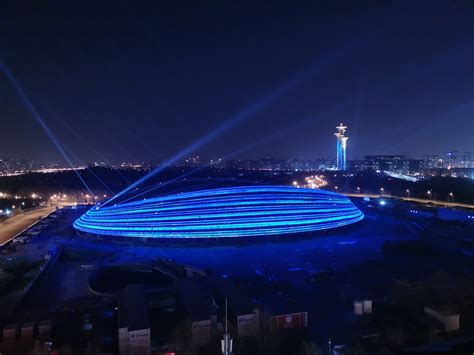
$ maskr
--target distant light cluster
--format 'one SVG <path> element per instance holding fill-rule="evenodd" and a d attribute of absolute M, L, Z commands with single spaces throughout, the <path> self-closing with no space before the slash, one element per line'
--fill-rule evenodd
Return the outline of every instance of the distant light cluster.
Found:
<path fill-rule="evenodd" d="M 44 168 L 25 170 L 18 170 L 6 172 L 2 171 L 0 171 L 0 176 L 19 176 L 31 173 L 42 173 L 47 174 L 60 172 L 73 171 L 79 171 L 84 170 L 87 168 L 85 167 L 81 167 L 67 168 L 61 167 L 63 168 Z"/>
<path fill-rule="evenodd" d="M 96 234 L 115 236 L 157 238 L 216 238 L 265 236 L 291 234 L 321 230 L 343 226 L 360 221 L 365 215 L 346 197 L 330 191 L 279 186 L 246 186 L 197 191 L 164 196 L 110 206 L 95 206 L 74 222 L 74 227 L 79 231 Z"/>

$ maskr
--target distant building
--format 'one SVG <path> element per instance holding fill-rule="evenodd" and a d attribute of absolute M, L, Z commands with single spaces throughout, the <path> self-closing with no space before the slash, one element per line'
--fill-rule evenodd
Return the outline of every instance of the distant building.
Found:
<path fill-rule="evenodd" d="M 469 168 L 474 168 L 474 161 L 470 152 L 466 152 L 462 153 L 457 151 L 450 151 L 445 154 L 439 155 L 433 154 L 424 156 L 424 165 L 426 169 L 451 169 L 456 168 L 460 169 Z"/>
<path fill-rule="evenodd" d="M 100 161 L 95 161 L 91 163 L 90 162 L 89 167 L 93 168 L 94 167 L 108 167 L 108 164 L 104 162 Z"/>
<path fill-rule="evenodd" d="M 211 159 L 209 163 L 210 166 L 216 167 L 220 167 L 222 166 L 222 162 L 223 162 L 222 158 L 217 158 L 219 159 Z"/>
<path fill-rule="evenodd" d="M 46 167 L 39 162 L 35 160 L 27 160 L 23 159 L 19 160 L 8 158 L 0 158 L 0 175 L 5 175 L 25 173 L 31 171 L 37 170 Z"/>
<path fill-rule="evenodd" d="M 320 170 L 336 170 L 335 161 L 330 159 L 305 160 L 295 159 L 277 159 L 269 157 L 265 157 L 258 160 L 230 160 L 221 165 L 228 169 L 243 170 L 265 170 L 269 171 L 284 170 L 302 171 L 309 170 L 307 171 Z"/>
<path fill-rule="evenodd" d="M 196 156 L 191 156 L 185 159 L 181 166 L 188 167 L 197 167 L 201 165 L 201 163 L 200 156 Z"/>
<path fill-rule="evenodd" d="M 422 173 L 424 164 L 423 160 L 419 159 L 411 159 L 407 158 L 403 155 L 372 155 L 370 156 L 364 156 L 364 160 L 357 160 L 349 162 L 350 169 L 354 171 L 377 171 L 382 172 L 386 171 L 395 173 L 406 174 Z"/>
<path fill-rule="evenodd" d="M 424 174 L 430 176 L 447 176 L 457 178 L 459 177 L 464 178 L 474 179 L 474 168 L 429 168 L 424 170 Z"/>

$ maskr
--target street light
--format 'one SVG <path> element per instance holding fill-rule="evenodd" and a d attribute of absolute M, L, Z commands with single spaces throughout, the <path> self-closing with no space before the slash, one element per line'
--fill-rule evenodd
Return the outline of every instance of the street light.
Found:
<path fill-rule="evenodd" d="M 428 190 L 427 192 L 427 196 L 428 195 L 430 200 L 431 200 L 432 194 L 431 190 Z"/>
<path fill-rule="evenodd" d="M 383 196 L 384 192 L 384 188 L 382 186 L 380 189 L 380 192 Z"/>
<path fill-rule="evenodd" d="M 360 195 L 361 188 L 359 187 L 357 187 L 357 190 Z"/>
<path fill-rule="evenodd" d="M 335 190 L 338 190 L 338 186 L 335 186 Z"/>
<path fill-rule="evenodd" d="M 407 197 L 410 198 L 410 190 L 408 189 L 406 189 Z"/>
<path fill-rule="evenodd" d="M 451 202 L 454 202 L 454 196 L 453 192 L 450 192 L 449 195 L 450 200 L 451 198 Z"/>

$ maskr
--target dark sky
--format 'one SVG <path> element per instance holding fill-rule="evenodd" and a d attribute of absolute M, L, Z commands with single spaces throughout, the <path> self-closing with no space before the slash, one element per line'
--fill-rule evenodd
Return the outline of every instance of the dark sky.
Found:
<path fill-rule="evenodd" d="M 212 2 L 189 1 L 149 2 L 96 2 L 91 8 L 79 1 L 76 8 L 64 1 L 36 2 L 30 7 L 18 1 L 18 8 L 3 8 L 0 17 L 0 59 L 15 76 L 54 134 L 66 147 L 66 152 L 86 162 L 106 158 L 110 161 L 137 160 L 156 162 L 169 158 L 198 141 L 195 152 L 207 159 L 220 157 L 257 158 L 265 155 L 310 159 L 335 156 L 335 126 L 342 121 L 349 126 L 348 156 L 353 159 L 368 154 L 406 154 L 413 156 L 451 151 L 474 151 L 474 1 L 312 1 L 220 1 Z M 2 71 L 0 77 L 0 157 L 31 158 L 47 161 L 63 161 L 51 140 L 28 110 Z"/>

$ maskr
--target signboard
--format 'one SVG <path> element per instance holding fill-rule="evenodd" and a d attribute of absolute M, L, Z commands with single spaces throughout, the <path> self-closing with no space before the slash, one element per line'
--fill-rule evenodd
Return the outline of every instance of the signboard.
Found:
<path fill-rule="evenodd" d="M 206 344 L 210 341 L 211 333 L 211 321 L 210 319 L 208 320 L 198 321 L 192 322 L 191 330 L 192 334 L 192 340 L 194 344 L 202 345 Z"/>
<path fill-rule="evenodd" d="M 288 314 L 275 316 L 270 319 L 274 328 L 279 330 L 283 329 L 287 329 L 302 328 L 307 327 L 307 312 L 302 312 L 298 313 Z"/>
<path fill-rule="evenodd" d="M 150 341 L 150 328 L 144 329 L 129 331 L 129 353 L 133 355 L 149 354 L 151 350 Z"/>
<path fill-rule="evenodd" d="M 237 324 L 238 336 L 239 338 L 253 336 L 257 335 L 257 322 L 256 315 L 253 313 L 250 314 L 240 315 L 237 318 Z"/>

